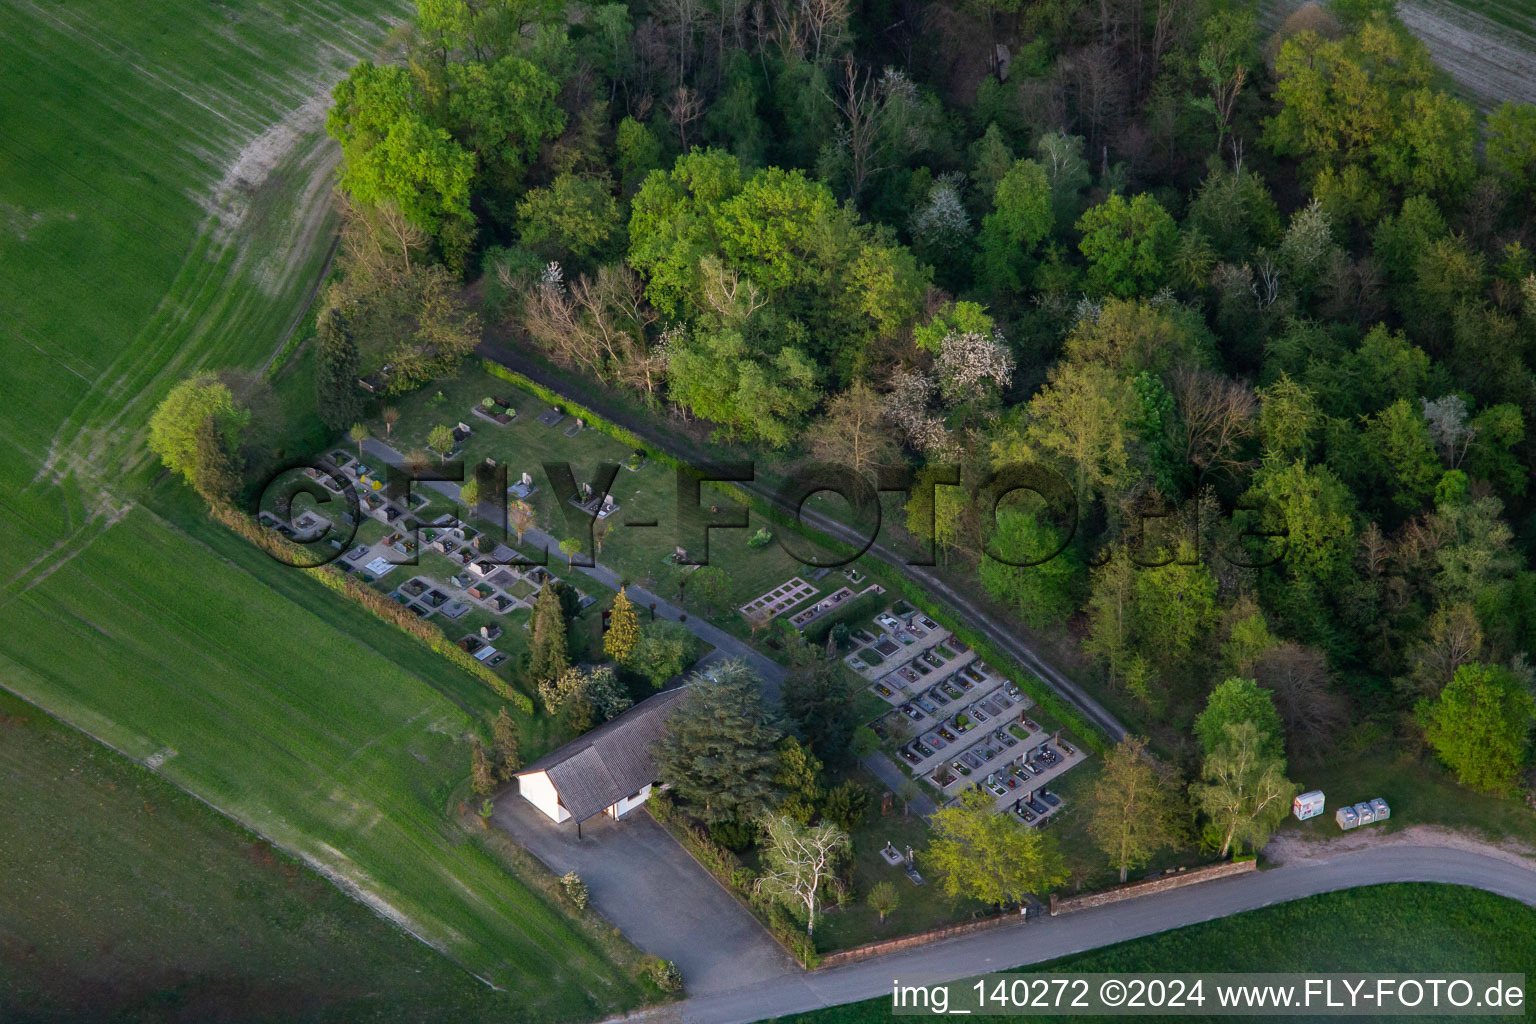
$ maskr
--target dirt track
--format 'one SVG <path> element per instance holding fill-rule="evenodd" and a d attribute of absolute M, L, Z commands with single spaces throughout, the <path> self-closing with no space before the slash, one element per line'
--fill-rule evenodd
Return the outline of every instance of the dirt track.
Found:
<path fill-rule="evenodd" d="M 1416 0 L 1398 3 L 1397 12 L 1404 24 L 1425 42 L 1438 65 L 1450 75 L 1468 100 L 1486 113 L 1506 100 L 1536 104 L 1536 20 L 1519 14 L 1520 3 L 1506 2 L 1505 19 L 1517 24 L 1523 19 L 1526 28 L 1518 30 L 1467 9 L 1452 0 Z M 1275 31 L 1288 15 L 1303 5 L 1303 0 L 1273 0 L 1259 17 L 1264 31 Z"/>
<path fill-rule="evenodd" d="M 1536 25 L 1529 26 L 1527 32 L 1520 32 L 1443 0 L 1421 0 L 1399 4 L 1398 14 L 1407 27 L 1425 42 L 1435 60 L 1482 110 L 1491 110 L 1506 100 L 1522 103 L 1536 103 Z"/>

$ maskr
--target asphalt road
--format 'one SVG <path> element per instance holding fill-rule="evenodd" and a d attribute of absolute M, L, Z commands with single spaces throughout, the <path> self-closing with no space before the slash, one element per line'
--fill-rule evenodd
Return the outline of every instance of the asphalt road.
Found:
<path fill-rule="evenodd" d="M 1175 928 L 1324 892 L 1391 882 L 1437 882 L 1473 886 L 1536 906 L 1536 863 L 1517 863 L 1494 856 L 1443 846 L 1394 844 L 1288 863 L 1275 869 L 1194 885 L 1173 891 L 1054 918 L 1034 919 L 817 973 L 792 971 L 780 977 L 696 997 L 630 1019 L 662 1018 L 702 1024 L 741 1024 L 886 995 L 896 978 L 905 983 L 933 983 L 1027 965 Z"/>

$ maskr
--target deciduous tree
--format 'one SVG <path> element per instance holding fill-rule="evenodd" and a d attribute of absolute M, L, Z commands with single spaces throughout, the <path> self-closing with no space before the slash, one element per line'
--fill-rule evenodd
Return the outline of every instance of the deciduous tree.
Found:
<path fill-rule="evenodd" d="M 1258 686 L 1253 679 L 1231 677 L 1216 686 L 1208 696 L 1206 707 L 1195 720 L 1194 730 L 1207 756 L 1226 743 L 1228 726 L 1249 723 L 1255 727 L 1259 756 L 1278 759 L 1282 754 L 1284 737 L 1282 721 L 1270 692 Z"/>
<path fill-rule="evenodd" d="M 1154 198 L 1144 192 L 1127 201 L 1118 193 L 1113 193 L 1102 203 L 1086 211 L 1076 226 L 1084 234 L 1078 248 L 1089 261 L 1089 282 L 1096 291 L 1125 297 L 1153 292 L 1167 277 L 1179 232 L 1172 218 Z"/>
<path fill-rule="evenodd" d="M 867 897 L 867 902 L 871 909 L 876 911 L 882 924 L 888 915 L 898 908 L 900 904 L 899 894 L 895 886 L 889 881 L 882 881 L 872 886 Z"/>
<path fill-rule="evenodd" d="M 199 458 L 199 435 L 211 419 L 218 436 L 218 448 L 228 453 L 236 450 L 243 432 L 250 420 L 250 413 L 236 405 L 230 389 L 210 374 L 198 374 L 176 384 L 156 408 L 150 419 L 148 445 L 151 451 L 159 457 L 167 469 L 180 475 L 190 484 L 196 485 L 201 465 Z"/>
<path fill-rule="evenodd" d="M 1224 739 L 1206 755 L 1202 768 L 1202 782 L 1190 787 L 1194 801 L 1210 820 L 1206 835 L 1213 846 L 1219 846 L 1219 855 L 1224 858 L 1236 844 L 1245 844 L 1255 852 L 1265 845 L 1274 827 L 1284 818 L 1299 787 L 1286 779 L 1282 762 L 1264 754 L 1268 742 L 1252 721 L 1226 725 Z"/>
<path fill-rule="evenodd" d="M 835 879 L 835 866 L 851 845 L 847 833 L 832 824 L 806 825 L 787 815 L 772 815 L 764 822 L 765 838 L 762 848 L 764 870 L 754 884 L 756 891 L 762 895 L 804 913 L 807 923 L 807 935 L 812 935 L 823 892 Z"/>
<path fill-rule="evenodd" d="M 1479 791 L 1505 795 L 1515 788 L 1526 763 L 1530 733 L 1536 718 L 1536 699 L 1513 673 L 1501 667 L 1478 663 L 1462 665 L 1437 699 L 1419 704 L 1419 716 L 1429 743 L 1462 784 Z"/>
<path fill-rule="evenodd" d="M 1053 836 L 1030 827 L 1011 814 L 995 814 L 993 797 L 980 789 L 966 790 L 957 806 L 942 807 L 929 818 L 933 836 L 922 858 L 939 874 L 941 891 L 951 898 L 970 898 L 997 905 L 1019 902 L 1032 893 L 1042 893 L 1066 880 L 1068 873 Z"/>
<path fill-rule="evenodd" d="M 638 640 L 630 657 L 629 667 L 658 688 L 686 669 L 693 659 L 696 643 L 692 634 L 684 626 L 665 620 L 656 620 L 641 627 Z"/>
<path fill-rule="evenodd" d="M 1179 781 L 1172 769 L 1151 757 L 1140 737 L 1128 736 L 1119 742 L 1105 759 L 1103 769 L 1090 794 L 1088 829 L 1096 844 L 1109 858 L 1111 866 L 1118 869 L 1121 883 L 1125 882 L 1129 871 L 1144 865 L 1160 850 L 1177 845 L 1179 837 Z"/>
<path fill-rule="evenodd" d="M 828 403 L 826 415 L 811 432 L 813 453 L 821 461 L 844 466 L 861 475 L 869 475 L 875 468 L 894 462 L 899 449 L 892 435 L 892 428 L 885 416 L 883 398 L 864 381 L 856 381 L 847 390 L 836 395 Z"/>

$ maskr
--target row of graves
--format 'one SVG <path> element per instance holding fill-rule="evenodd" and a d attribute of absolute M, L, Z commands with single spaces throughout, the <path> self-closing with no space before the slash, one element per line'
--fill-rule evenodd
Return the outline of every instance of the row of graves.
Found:
<path fill-rule="evenodd" d="M 1048 733 L 1029 714 L 1035 703 L 1000 672 L 980 660 L 970 648 L 925 614 L 887 609 L 852 635 L 859 646 L 847 659 L 866 668 L 877 667 L 882 673 L 869 688 L 893 708 L 873 723 L 874 730 L 897 754 L 915 777 L 930 784 L 952 803 L 968 788 L 987 791 L 999 813 L 1010 813 L 1031 826 L 1043 826 L 1062 808 L 1061 798 L 1046 787 L 1086 757 L 1084 752 L 1062 740 L 1060 732 Z M 860 651 L 874 650 L 881 658 L 874 667 L 861 662 Z"/>
<path fill-rule="evenodd" d="M 812 623 L 846 606 L 852 601 L 869 593 L 883 594 L 885 589 L 873 583 L 858 592 L 854 588 L 865 583 L 864 575 L 850 566 L 841 572 L 850 585 L 841 586 L 823 596 L 821 581 L 833 571 L 829 568 L 818 569 L 810 582 L 798 576 L 789 579 L 738 607 L 738 612 L 750 621 L 765 623 L 791 612 L 787 621 L 798 631 L 802 632 Z"/>
<path fill-rule="evenodd" d="M 326 491 L 342 497 L 349 488 L 357 497 L 357 517 L 374 519 L 392 529 L 378 546 L 408 558 L 416 553 L 416 541 L 410 537 L 422 525 L 414 515 L 430 502 L 424 495 L 414 493 L 405 498 L 395 499 L 388 496 L 384 482 L 371 466 L 343 451 L 330 452 L 329 458 L 340 475 L 309 466 L 301 474 Z M 298 543 L 315 543 L 334 527 L 340 533 L 359 524 L 345 503 L 327 502 L 323 513 L 317 509 L 301 512 L 294 516 L 281 509 L 262 509 L 258 515 L 258 523 Z M 380 571 L 372 573 L 375 577 L 387 571 L 386 564 L 399 561 L 381 552 Z M 328 542 L 339 551 L 343 543 L 334 538 Z M 350 560 L 356 551 L 345 556 Z"/>

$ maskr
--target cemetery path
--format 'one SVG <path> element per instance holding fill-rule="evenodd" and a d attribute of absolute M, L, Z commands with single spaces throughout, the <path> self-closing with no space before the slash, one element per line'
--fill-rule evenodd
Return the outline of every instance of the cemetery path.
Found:
<path fill-rule="evenodd" d="M 640 609 L 653 608 L 655 616 L 680 623 L 697 637 L 714 647 L 719 656 L 743 660 L 755 670 L 763 681 L 765 696 L 774 703 L 778 702 L 787 670 L 740 639 L 699 617 L 689 615 L 675 604 L 635 584 L 628 584 L 627 593 Z M 878 750 L 863 760 L 866 767 L 898 795 L 907 778 L 898 767 Z M 575 570 L 616 592 L 622 583 L 618 574 L 600 563 L 589 566 L 573 566 Z M 402 453 L 382 442 L 369 437 L 363 444 L 365 451 L 397 466 L 403 462 Z M 531 527 L 525 534 L 525 538 L 542 547 L 556 559 L 560 558 L 558 541 L 546 532 Z M 423 481 L 425 485 L 455 500 L 459 498 L 460 484 L 449 481 Z M 912 802 L 912 808 L 925 817 L 933 813 L 937 805 L 925 794 L 919 794 Z M 483 502 L 475 513 L 493 523 L 501 514 L 495 507 Z M 508 558 L 513 554 L 509 548 L 498 548 L 497 557 Z"/>
<path fill-rule="evenodd" d="M 688 613 L 671 602 L 631 582 L 626 588 L 630 599 L 641 609 L 653 606 L 657 617 L 677 622 L 727 657 L 746 661 L 763 680 L 765 694 L 771 701 L 778 702 L 781 685 L 787 673 L 785 668 L 719 627 Z M 618 574 L 600 563 L 588 566 L 570 564 L 571 568 L 615 593 L 623 583 Z M 556 563 L 563 558 L 556 537 L 536 528 L 529 528 L 524 535 L 524 540 L 544 549 Z M 376 439 L 370 438 L 363 442 L 364 451 L 394 465 L 401 465 L 405 458 L 399 451 Z M 423 485 L 457 501 L 460 493 L 460 483 L 448 481 L 420 481 Z M 474 514 L 485 521 L 494 523 L 501 518 L 502 511 L 489 502 L 482 502 Z M 493 557 L 505 560 L 517 556 L 513 549 L 499 545 Z"/>
<path fill-rule="evenodd" d="M 928 567 L 908 565 L 905 556 L 876 541 L 868 546 L 868 555 L 883 562 L 959 613 L 1001 650 L 1010 655 L 1115 742 L 1127 733 L 1123 724 L 1079 686 L 1020 638 L 1016 628 L 997 620 Z M 600 389 L 577 387 L 507 345 L 488 341 L 476 348 L 479 354 L 504 365 L 634 433 L 649 444 L 685 460 L 709 463 L 708 454 L 693 450 L 678 450 L 680 442 L 659 432 L 653 423 L 636 417 L 611 403 Z M 800 510 L 803 522 L 837 539 L 862 547 L 865 539 L 855 530 L 810 508 Z M 761 499 L 782 507 L 782 501 L 772 488 L 756 481 L 742 484 Z"/>
<path fill-rule="evenodd" d="M 1291 860 L 1276 868 L 1208 882 L 1052 918 L 1036 918 L 813 973 L 793 971 L 774 979 L 740 984 L 734 991 L 692 995 L 683 1002 L 629 1016 L 630 1021 L 651 1019 L 712 1024 L 741 1024 L 889 995 L 894 979 L 906 984 L 937 983 L 1032 964 L 1277 903 L 1348 888 L 1395 882 L 1435 882 L 1475 887 L 1536 906 L 1536 865 L 1493 848 L 1437 845 L 1422 842 L 1385 844 Z"/>

